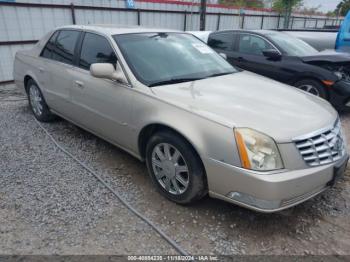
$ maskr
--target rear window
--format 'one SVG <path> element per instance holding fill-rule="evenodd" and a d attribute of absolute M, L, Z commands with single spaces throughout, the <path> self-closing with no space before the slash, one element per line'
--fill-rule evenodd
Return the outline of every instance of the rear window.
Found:
<path fill-rule="evenodd" d="M 52 59 L 65 63 L 69 64 L 73 64 L 73 60 L 75 47 L 80 34 L 80 32 L 79 31 L 67 30 L 63 30 L 59 32 L 59 33 L 56 40 L 56 44 L 52 55 Z"/>
<path fill-rule="evenodd" d="M 232 49 L 233 39 L 233 34 L 231 33 L 222 33 L 220 34 L 212 34 L 209 36 L 208 45 L 215 49 L 226 50 L 230 50 Z"/>
<path fill-rule="evenodd" d="M 46 58 L 51 59 L 52 57 L 53 50 L 55 46 L 55 42 L 57 37 L 59 33 L 57 30 L 51 37 L 44 48 L 41 54 L 41 56 Z"/>

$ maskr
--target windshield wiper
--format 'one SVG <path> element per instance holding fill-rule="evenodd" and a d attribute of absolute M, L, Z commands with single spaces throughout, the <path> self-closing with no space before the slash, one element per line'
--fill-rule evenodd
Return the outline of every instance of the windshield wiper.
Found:
<path fill-rule="evenodd" d="M 232 72 L 224 72 L 212 74 L 207 76 L 206 78 L 214 77 L 219 76 L 230 74 L 234 73 L 234 71 L 230 71 Z"/>
<path fill-rule="evenodd" d="M 234 71 L 232 72 L 225 72 L 212 74 L 204 77 L 200 77 L 194 78 L 195 77 L 189 78 L 174 78 L 157 82 L 152 83 L 148 85 L 150 87 L 162 85 L 173 84 L 185 82 L 199 80 L 207 78 L 213 77 L 230 74 L 234 73 Z"/>
<path fill-rule="evenodd" d="M 157 82 L 152 83 L 147 86 L 152 87 L 162 85 L 174 84 L 179 83 L 193 81 L 202 79 L 204 78 L 200 78 L 196 77 L 198 78 L 174 78 Z"/>

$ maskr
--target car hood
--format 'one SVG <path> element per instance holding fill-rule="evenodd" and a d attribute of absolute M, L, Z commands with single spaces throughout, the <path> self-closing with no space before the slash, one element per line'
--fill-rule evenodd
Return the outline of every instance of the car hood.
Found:
<path fill-rule="evenodd" d="M 337 63 L 346 62 L 350 62 L 350 54 L 345 53 L 337 52 L 333 50 L 327 50 L 320 52 L 315 55 L 312 55 L 300 57 L 303 62 L 330 62 Z"/>
<path fill-rule="evenodd" d="M 227 75 L 189 82 L 170 85 L 152 87 L 152 92 L 162 100 L 182 108 L 229 127 L 249 127 L 264 133 L 272 137 L 279 143 L 290 142 L 293 138 L 310 133 L 334 123 L 337 117 L 337 113 L 328 102 L 324 100 L 289 86 L 247 71 Z"/>

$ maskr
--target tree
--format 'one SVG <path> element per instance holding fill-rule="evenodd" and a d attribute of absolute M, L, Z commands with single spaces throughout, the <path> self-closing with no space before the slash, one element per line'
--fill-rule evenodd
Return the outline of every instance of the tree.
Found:
<path fill-rule="evenodd" d="M 301 6 L 297 8 L 296 9 L 297 12 L 301 14 L 308 15 L 323 15 L 325 14 L 318 10 L 321 8 L 321 5 L 317 5 L 319 6 L 311 7 L 307 7 Z"/>
<path fill-rule="evenodd" d="M 346 16 L 347 13 L 350 9 L 350 0 L 342 0 L 337 6 L 334 12 L 337 14 L 342 16 Z"/>
<path fill-rule="evenodd" d="M 336 12 L 334 11 L 328 11 L 326 14 L 327 17 L 336 17 Z"/>
<path fill-rule="evenodd" d="M 264 7 L 262 0 L 219 0 L 219 3 L 222 4 L 229 6 L 244 7 L 256 8 L 260 8 Z"/>
<path fill-rule="evenodd" d="M 281 13 L 284 13 L 289 10 L 291 11 L 295 8 L 300 7 L 302 4 L 303 0 L 275 0 L 273 3 L 273 9 Z"/>
<path fill-rule="evenodd" d="M 300 7 L 302 4 L 303 0 L 275 0 L 273 3 L 273 9 L 276 10 L 276 11 L 284 14 L 284 28 L 288 28 L 289 26 L 289 22 L 292 11 L 294 9 L 297 7 Z"/>

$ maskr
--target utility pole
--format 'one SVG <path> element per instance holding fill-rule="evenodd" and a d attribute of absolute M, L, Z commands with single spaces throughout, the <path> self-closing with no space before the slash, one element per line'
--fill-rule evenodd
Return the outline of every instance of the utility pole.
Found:
<path fill-rule="evenodd" d="M 200 31 L 204 31 L 205 29 L 205 24 L 206 8 L 206 4 L 207 0 L 201 0 L 200 11 Z"/>

